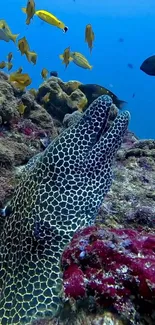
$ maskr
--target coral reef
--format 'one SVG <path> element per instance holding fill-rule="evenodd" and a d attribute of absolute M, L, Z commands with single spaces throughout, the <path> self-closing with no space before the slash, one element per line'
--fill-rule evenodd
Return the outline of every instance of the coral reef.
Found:
<path fill-rule="evenodd" d="M 44 150 L 55 137 L 65 131 L 67 127 L 75 128 L 75 126 L 82 117 L 86 107 L 85 95 L 78 88 L 81 82 L 75 81 L 63 82 L 60 78 L 52 77 L 41 84 L 36 95 L 32 95 L 31 91 L 24 92 L 19 90 L 12 84 L 8 80 L 8 76 L 4 73 L 0 71 L 0 183 L 0 208 L 2 208 L 12 197 L 16 183 L 23 177 L 26 170 L 35 166 L 36 161 L 40 160 Z M 140 140 L 132 133 L 128 131 L 125 136 L 121 148 L 117 151 L 116 160 L 114 166 L 114 180 L 110 190 L 105 197 L 96 219 L 96 226 L 104 225 L 105 229 L 109 235 L 109 228 L 118 231 L 121 229 L 136 229 L 140 233 L 144 232 L 148 234 L 155 229 L 155 140 Z M 123 312 L 124 317 L 123 320 L 117 320 L 117 316 L 113 321 L 114 313 L 108 323 L 103 316 L 103 308 L 97 311 L 98 315 L 91 313 L 91 308 L 85 308 L 88 310 L 83 312 L 84 300 L 83 296 L 82 303 L 82 310 L 77 309 L 77 303 L 74 312 L 70 311 L 73 318 L 72 322 L 67 308 L 68 319 L 59 319 L 59 324 L 66 325 L 70 324 L 83 325 L 96 325 L 125 324 L 131 317 Z M 155 318 L 150 318 L 151 310 L 142 320 L 138 313 L 142 314 L 143 310 L 136 311 L 139 305 L 139 300 L 137 298 L 132 303 L 127 305 L 127 310 L 131 309 L 136 319 L 134 325 L 155 325 Z M 118 114 L 118 110 L 116 106 L 112 105 L 109 115 L 109 121 L 105 127 L 105 132 L 113 122 Z M 43 320 L 37 324 L 48 324 L 52 325 L 57 324 L 58 319 L 49 321 Z M 25 106 L 24 114 L 20 114 L 19 105 L 21 101 Z M 83 275 L 80 268 L 78 275 L 81 279 L 82 284 Z M 69 302 L 74 308 L 74 303 L 70 297 Z M 42 234 L 38 233 L 38 228 L 36 228 L 36 235 L 40 236 Z M 46 95 L 48 95 L 48 101 L 44 100 Z M 94 309 L 96 301 L 92 303 Z M 24 167 L 29 159 L 29 163 Z M 150 308 L 147 303 L 146 308 Z"/>
<path fill-rule="evenodd" d="M 103 222 L 108 226 L 112 226 L 116 227 L 120 225 L 127 226 L 142 226 L 146 228 L 155 228 L 155 172 L 154 145 L 154 140 L 138 140 L 132 133 L 128 132 L 126 136 L 122 147 L 117 154 L 117 160 L 114 169 L 114 175 L 115 181 L 105 199 L 99 214 L 99 223 Z M 139 153 L 143 151 L 143 155 Z"/>
<path fill-rule="evenodd" d="M 96 302 L 106 308 L 112 308 L 119 313 L 129 319 L 133 325 L 138 318 L 139 312 L 152 315 L 155 308 L 155 234 L 141 231 L 137 231 L 129 229 L 106 229 L 102 227 L 91 226 L 76 233 L 69 245 L 62 254 L 62 266 L 64 270 L 63 278 L 64 280 L 64 288 L 66 296 L 76 299 L 89 296 L 94 296 Z"/>
<path fill-rule="evenodd" d="M 62 303 L 60 295 L 62 286 L 62 276 L 60 268 L 60 259 L 64 248 L 78 229 L 93 223 L 104 198 L 111 185 L 112 179 L 112 168 L 116 153 L 121 145 L 124 135 L 127 129 L 130 116 L 129 112 L 125 111 L 118 115 L 109 129 L 104 134 L 112 102 L 110 96 L 101 96 L 91 104 L 77 124 L 61 133 L 32 163 L 23 173 L 20 181 L 17 185 L 13 196 L 10 202 L 11 214 L 5 218 L 0 240 L 1 256 L 0 287 L 2 287 L 0 305 L 0 322 L 4 325 L 8 323 L 22 324 L 26 325 L 39 318 L 55 316 Z M 11 300 L 8 314 L 8 309 Z"/>
<path fill-rule="evenodd" d="M 87 98 L 85 96 L 78 88 L 79 83 L 77 81 L 67 82 L 66 83 L 62 82 L 62 80 L 56 77 L 51 77 L 40 86 L 38 90 L 37 98 L 36 98 L 39 103 L 43 103 L 43 99 L 49 92 L 49 101 L 46 103 L 44 103 L 44 106 L 49 113 L 55 118 L 62 122 L 64 117 L 66 113 L 71 113 L 76 110 L 81 101 L 82 100 Z"/>

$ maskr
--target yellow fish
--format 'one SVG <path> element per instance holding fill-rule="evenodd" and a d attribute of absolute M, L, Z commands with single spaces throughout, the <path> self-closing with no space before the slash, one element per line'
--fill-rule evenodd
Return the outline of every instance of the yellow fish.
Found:
<path fill-rule="evenodd" d="M 9 62 L 11 61 L 13 57 L 13 53 L 11 52 L 9 52 L 7 56 L 8 63 Z"/>
<path fill-rule="evenodd" d="M 10 40 L 8 36 L 6 34 L 2 28 L 0 28 L 0 40 L 2 40 L 6 42 L 9 42 Z"/>
<path fill-rule="evenodd" d="M 21 74 L 23 70 L 23 68 L 21 66 L 16 72 L 16 73 Z"/>
<path fill-rule="evenodd" d="M 10 73 L 9 80 L 11 82 L 13 82 L 16 87 L 22 90 L 26 89 L 24 88 L 30 85 L 32 81 L 28 74 L 27 73 L 23 74 L 25 73 L 21 74 L 23 73 L 20 74 L 16 72 L 11 74 Z"/>
<path fill-rule="evenodd" d="M 9 72 L 11 70 L 13 66 L 12 62 L 8 62 L 6 65 Z"/>
<path fill-rule="evenodd" d="M 35 98 L 38 92 L 36 89 L 32 88 L 29 90 L 29 91 Z"/>
<path fill-rule="evenodd" d="M 21 53 L 21 55 L 26 54 L 30 49 L 29 45 L 27 41 L 26 37 L 24 37 L 18 40 L 18 47 Z"/>
<path fill-rule="evenodd" d="M 39 18 L 48 23 L 61 29 L 66 33 L 68 31 L 68 27 L 61 21 L 59 19 L 49 12 L 44 10 L 39 10 L 34 13 L 39 17 Z"/>
<path fill-rule="evenodd" d="M 6 66 L 6 65 L 5 61 L 1 61 L 0 64 L 0 69 L 4 69 Z"/>
<path fill-rule="evenodd" d="M 70 47 L 69 47 L 65 49 L 63 54 L 59 55 L 60 59 L 64 60 L 62 62 L 64 65 L 65 63 L 66 69 L 70 61 L 72 61 L 72 58 L 70 56 Z"/>
<path fill-rule="evenodd" d="M 55 26 L 61 29 L 66 33 L 68 31 L 68 27 L 61 21 L 55 16 L 49 12 L 44 10 L 37 10 L 36 12 L 35 10 L 35 15 L 39 17 L 42 20 L 50 24 L 51 25 Z M 25 14 L 26 12 L 26 8 L 22 8 L 22 10 Z"/>
<path fill-rule="evenodd" d="M 21 115 L 23 115 L 25 111 L 25 108 L 28 106 L 24 105 L 21 101 L 18 105 L 18 107 L 17 107 L 20 114 Z"/>
<path fill-rule="evenodd" d="M 29 25 L 31 20 L 33 17 L 35 13 L 35 4 L 34 0 L 28 0 L 27 3 L 26 12 L 27 16 L 26 20 L 26 24 Z"/>
<path fill-rule="evenodd" d="M 85 56 L 78 52 L 72 52 L 71 51 L 70 56 L 75 64 L 80 67 L 84 68 L 85 69 L 90 69 L 90 71 L 93 67 L 94 66 L 90 65 L 88 61 L 85 57 Z"/>
<path fill-rule="evenodd" d="M 0 29 L 2 29 L 5 34 L 9 39 L 10 40 L 12 40 L 15 44 L 16 42 L 16 40 L 19 35 L 20 34 L 13 34 L 11 31 L 11 30 L 5 20 L 0 20 Z"/>
<path fill-rule="evenodd" d="M 87 26 L 86 24 L 85 33 L 85 42 L 89 43 L 88 44 L 88 48 L 89 47 L 91 53 L 93 46 L 93 42 L 95 38 L 94 31 L 93 33 L 92 27 L 89 23 Z"/>
<path fill-rule="evenodd" d="M 87 105 L 88 101 L 86 97 L 82 97 L 84 98 L 81 98 L 81 100 L 78 104 L 77 107 L 80 112 L 82 112 L 86 105 Z"/>
<path fill-rule="evenodd" d="M 36 64 L 37 58 L 37 53 L 33 51 L 30 51 L 30 48 L 26 38 L 24 37 L 18 40 L 18 47 L 21 53 L 21 55 L 25 54 L 29 62 L 31 62 L 35 64 Z"/>
<path fill-rule="evenodd" d="M 29 62 L 32 62 L 35 66 L 37 59 L 37 53 L 33 51 L 34 52 L 28 51 L 25 53 L 27 58 Z"/>
<path fill-rule="evenodd" d="M 50 99 L 49 100 L 50 92 L 48 92 L 42 99 L 42 100 L 44 103 L 48 103 Z"/>
<path fill-rule="evenodd" d="M 46 68 L 43 68 L 41 72 L 41 75 L 44 80 L 46 80 L 47 76 L 49 72 Z"/>

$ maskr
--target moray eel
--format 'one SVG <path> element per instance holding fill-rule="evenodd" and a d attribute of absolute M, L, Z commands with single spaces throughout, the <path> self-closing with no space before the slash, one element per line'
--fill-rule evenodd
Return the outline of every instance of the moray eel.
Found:
<path fill-rule="evenodd" d="M 74 233 L 80 228 L 93 223 L 104 198 L 111 185 L 112 179 L 112 164 L 117 151 L 121 144 L 129 122 L 129 112 L 125 111 L 118 115 L 109 129 L 105 131 L 112 100 L 109 96 L 101 96 L 92 103 L 79 121 L 65 130 L 46 148 L 44 152 L 31 161 L 25 169 L 15 191 L 13 198 L 9 203 L 11 207 L 11 214 L 5 218 L 0 240 L 0 286 L 1 290 L 0 303 L 0 325 L 21 324 L 30 324 L 37 319 L 54 317 L 62 303 L 61 293 L 62 289 L 62 277 L 60 265 L 61 255 L 65 245 L 70 241 Z"/>

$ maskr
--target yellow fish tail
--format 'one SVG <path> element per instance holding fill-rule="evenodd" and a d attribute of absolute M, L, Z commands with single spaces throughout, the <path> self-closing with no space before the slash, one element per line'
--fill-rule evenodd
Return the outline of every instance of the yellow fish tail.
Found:
<path fill-rule="evenodd" d="M 63 59 L 62 63 L 66 63 L 64 62 L 64 58 L 63 54 L 60 54 L 59 57 L 62 61 Z M 69 60 L 70 62 L 74 60 L 73 59 L 72 57 L 69 57 Z"/>
<path fill-rule="evenodd" d="M 89 69 L 92 70 L 93 66 L 91 65 L 90 64 Z"/>
<path fill-rule="evenodd" d="M 32 52 L 28 51 L 26 52 L 25 53 L 25 54 L 29 62 L 31 62 L 31 53 Z"/>
<path fill-rule="evenodd" d="M 62 61 L 63 59 L 63 54 L 60 54 L 59 57 Z"/>
<path fill-rule="evenodd" d="M 29 25 L 30 23 L 30 18 L 28 16 L 26 20 L 26 25 Z"/>
<path fill-rule="evenodd" d="M 26 8 L 22 8 L 22 12 L 26 14 Z"/>
<path fill-rule="evenodd" d="M 10 37 L 11 40 L 15 43 L 16 43 L 16 41 L 19 36 L 19 34 L 12 34 Z"/>

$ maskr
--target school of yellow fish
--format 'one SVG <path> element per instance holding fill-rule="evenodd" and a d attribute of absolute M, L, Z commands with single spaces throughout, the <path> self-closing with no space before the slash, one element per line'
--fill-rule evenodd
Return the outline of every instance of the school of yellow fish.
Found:
<path fill-rule="evenodd" d="M 22 55 L 25 55 L 27 60 L 35 65 L 37 62 L 37 56 L 38 56 L 36 52 L 31 50 L 26 37 L 23 37 L 17 40 L 20 34 L 13 34 L 10 28 L 5 20 L 0 20 L 0 39 L 6 42 L 13 41 Z M 68 31 L 68 27 L 61 21 L 55 16 L 51 13 L 45 10 L 36 10 L 35 5 L 35 0 L 28 0 L 27 3 L 26 8 L 22 8 L 22 12 L 26 14 L 26 23 L 28 26 L 35 15 L 43 21 L 60 29 L 65 33 Z M 70 48 L 71 47 L 67 47 L 62 54 L 59 55 L 59 57 L 62 61 L 66 68 L 72 62 L 78 66 L 85 69 L 92 69 L 92 65 L 88 61 L 85 56 L 78 52 L 72 52 Z M 11 73 L 9 77 L 9 81 L 14 84 L 14 86 L 21 90 L 23 90 L 30 85 L 32 81 L 30 77 L 27 73 L 22 73 L 22 66 L 18 70 L 13 73 Z M 91 54 L 95 37 L 91 24 L 87 24 L 85 30 L 85 42 L 87 42 Z M 7 56 L 7 61 L 0 61 L 0 69 L 8 68 L 6 69 L 9 71 L 12 69 L 13 65 L 12 61 L 13 57 L 13 53 L 9 52 Z M 49 72 L 46 68 L 42 68 L 41 75 L 45 81 Z M 49 95 L 46 95 L 45 102 L 49 101 Z M 21 106 L 21 113 L 24 109 L 24 107 L 19 104 L 19 108 Z M 31 88 L 33 95 L 35 90 Z"/>

